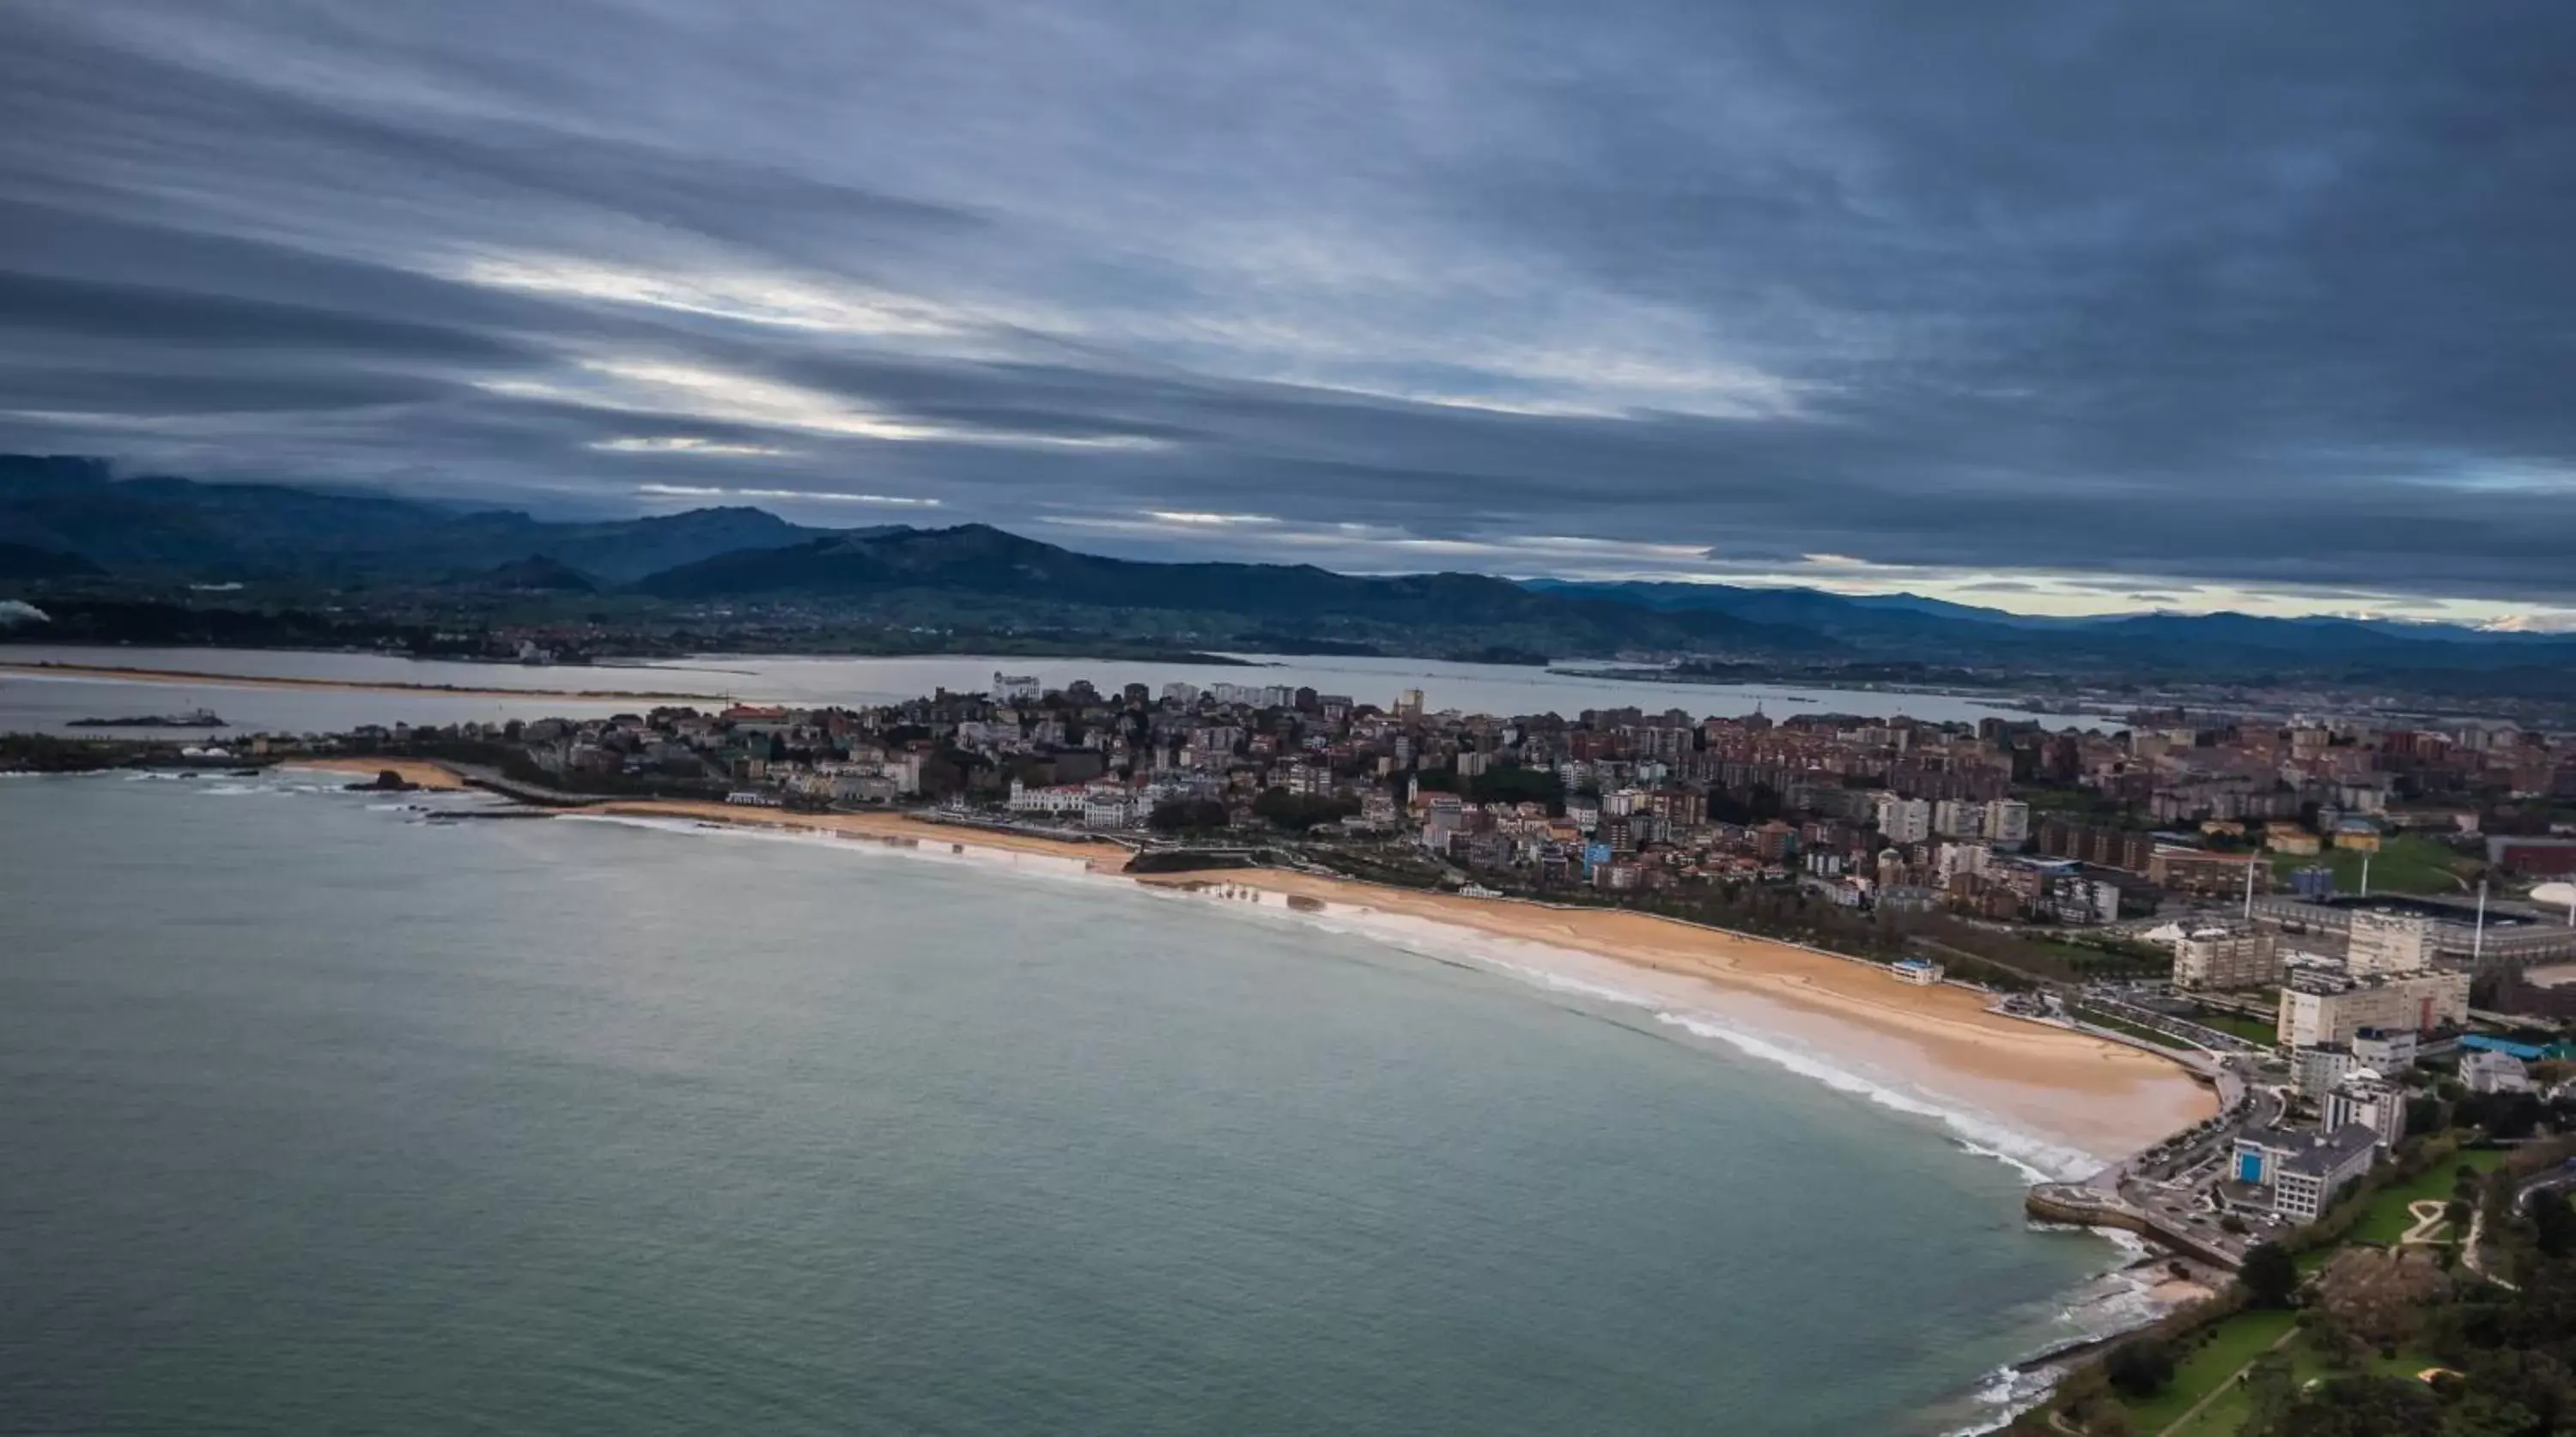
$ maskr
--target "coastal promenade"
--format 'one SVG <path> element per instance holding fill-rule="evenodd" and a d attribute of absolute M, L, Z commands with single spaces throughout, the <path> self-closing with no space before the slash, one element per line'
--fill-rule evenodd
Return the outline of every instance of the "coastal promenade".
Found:
<path fill-rule="evenodd" d="M 2042 1183 L 2031 1188 L 2025 1198 L 2025 1210 L 2033 1219 L 2097 1228 L 2113 1228 L 2136 1233 L 2184 1255 L 2232 1272 L 2242 1265 L 2242 1254 L 2221 1236 L 2198 1233 L 2173 1218 L 2087 1184 Z"/>

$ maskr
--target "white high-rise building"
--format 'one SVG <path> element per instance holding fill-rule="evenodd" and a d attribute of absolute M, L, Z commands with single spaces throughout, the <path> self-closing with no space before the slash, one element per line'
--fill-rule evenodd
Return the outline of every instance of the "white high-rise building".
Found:
<path fill-rule="evenodd" d="M 2375 977 L 2421 972 L 2432 965 L 2434 924 L 2430 919 L 2416 915 L 2369 912 L 2354 913 L 2346 962 L 2347 971 L 2357 977 Z"/>
<path fill-rule="evenodd" d="M 1036 676 L 1012 676 L 995 671 L 992 682 L 992 696 L 999 703 L 1034 701 L 1042 697 L 1043 689 L 1041 680 Z"/>
<path fill-rule="evenodd" d="M 2345 1076 L 2325 1097 L 2322 1128 L 2331 1133 L 2351 1124 L 2367 1127 L 2377 1134 L 2379 1147 L 2392 1148 L 2404 1137 L 2406 1093 L 2368 1068 L 2356 1068 Z"/>
<path fill-rule="evenodd" d="M 2177 987 L 2200 990 L 2225 990 L 2263 987 L 2279 982 L 2283 969 L 2277 931 L 2259 928 L 2241 933 L 2218 927 L 2193 933 L 2177 942 L 2173 981 Z"/>
<path fill-rule="evenodd" d="M 1883 838 L 1890 843 L 1917 843 L 1927 841 L 1931 834 L 1932 806 L 1928 800 L 1904 798 L 1892 793 L 1878 795 L 1876 807 L 1877 825 Z"/>
<path fill-rule="evenodd" d="M 1944 837 L 1972 839 L 1984 836 L 1986 811 L 1985 805 L 1970 801 L 1944 799 L 1935 804 L 1932 823 L 1933 830 Z"/>
<path fill-rule="evenodd" d="M 2030 809 L 2027 803 L 2011 799 L 1998 799 L 1987 802 L 1983 832 L 1988 841 L 1997 844 L 2017 846 L 2027 842 L 2030 836 Z"/>
<path fill-rule="evenodd" d="M 2362 1029 L 2403 1029 L 2421 1033 L 2465 1023 L 2471 977 L 2465 972 L 2422 972 L 2368 980 L 2352 979 L 2339 974 L 2300 970 L 2291 972 L 2281 992 L 2277 1032 L 2280 1043 L 2293 1047 L 2332 1045 L 2349 1047 Z"/>

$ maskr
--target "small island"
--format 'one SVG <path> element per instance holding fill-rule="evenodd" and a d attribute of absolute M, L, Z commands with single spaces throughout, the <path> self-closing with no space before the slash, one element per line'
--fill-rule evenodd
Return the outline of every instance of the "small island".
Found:
<path fill-rule="evenodd" d="M 88 717 L 69 721 L 67 726 L 78 728 L 152 728 L 219 729 L 231 726 L 210 709 L 201 708 L 178 714 L 117 717 L 110 718 Z"/>

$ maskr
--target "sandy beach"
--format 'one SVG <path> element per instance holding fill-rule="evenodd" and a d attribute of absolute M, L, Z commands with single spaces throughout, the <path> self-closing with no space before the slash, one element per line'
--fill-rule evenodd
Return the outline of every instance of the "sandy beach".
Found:
<path fill-rule="evenodd" d="M 290 760 L 285 767 L 350 775 L 355 780 L 372 779 L 389 770 L 421 789 L 436 791 L 459 791 L 467 787 L 457 775 L 445 767 L 431 761 L 400 758 L 349 757 L 313 757 Z"/>
<path fill-rule="evenodd" d="M 903 840 L 1074 860 L 1095 871 L 1114 875 L 1127 863 L 1131 851 L 1115 843 L 1046 838 L 928 821 L 894 813 L 807 813 L 719 803 L 664 800 L 614 801 L 589 807 L 584 812 L 613 816 L 690 819 L 760 828 Z"/>
<path fill-rule="evenodd" d="M 1279 870 L 1137 875 L 1131 881 L 1171 890 L 1272 896 L 1286 906 L 1396 917 L 1594 957 L 1657 975 L 1673 1002 L 1715 997 L 1768 1032 L 1789 1036 L 1815 1051 L 1842 1056 L 1915 1089 L 1973 1106 L 2067 1148 L 2108 1160 L 2140 1149 L 2218 1110 L 2216 1096 L 2166 1057 L 2078 1033 L 1990 1013 L 1985 995 L 1961 987 L 1905 985 L 1875 965 L 1639 913 L 1432 894 Z M 891 814 L 803 814 L 711 803 L 643 801 L 602 804 L 590 812 L 637 817 L 672 818 L 955 846 L 1073 860 L 1102 875 L 1120 872 L 1128 852 L 1115 844 L 991 831 Z"/>
<path fill-rule="evenodd" d="M 1411 921 L 1611 964 L 1636 976 L 1659 1002 L 1713 1009 L 1920 1093 L 1972 1107 L 2068 1150 L 2107 1160 L 2138 1150 L 2218 1110 L 2216 1096 L 2170 1059 L 2143 1050 L 1989 1012 L 1985 995 L 1963 987 L 1905 985 L 1877 965 L 1640 913 L 1426 893 L 1277 869 L 1133 875 L 1131 881 L 1174 892 L 1267 903 L 1315 913 Z M 996 831 L 890 813 L 804 813 L 710 802 L 634 800 L 602 802 L 580 811 L 601 816 L 690 821 L 1044 858 L 1106 876 L 1122 872 L 1130 852 L 1116 843 Z M 389 768 L 425 788 L 461 788 L 455 775 L 432 762 L 351 757 L 298 760 L 295 765 L 367 777 Z"/>
<path fill-rule="evenodd" d="M 533 689 L 353 681 L 281 676 L 265 676 L 49 662 L 29 663 L 0 663 L 0 673 L 36 677 L 78 678 L 118 682 L 258 689 L 293 689 L 376 694 L 431 694 L 458 697 L 595 701 L 718 702 L 717 695 L 625 690 Z"/>
<path fill-rule="evenodd" d="M 1431 921 L 1504 939 L 1593 955 L 1753 1000 L 1743 1011 L 1764 1029 L 1800 1039 L 1817 1051 L 1843 1055 L 1919 1089 L 1964 1102 L 2103 1159 L 2134 1152 L 2218 1110 L 2216 1095 L 2162 1055 L 1986 1011 L 1986 995 L 1950 984 L 1923 987 L 1902 983 L 1877 965 L 1635 912 L 1426 893 L 1275 870 L 1231 870 L 1218 875 L 1149 875 L 1136 881 L 1167 887 L 1209 883 Z"/>

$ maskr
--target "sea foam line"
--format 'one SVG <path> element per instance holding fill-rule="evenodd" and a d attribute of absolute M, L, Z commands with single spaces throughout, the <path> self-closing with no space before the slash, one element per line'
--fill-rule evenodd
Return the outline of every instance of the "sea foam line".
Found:
<path fill-rule="evenodd" d="M 1723 1042 L 1739 1052 L 1894 1112 L 1937 1122 L 1962 1150 L 2004 1163 L 2034 1182 L 2078 1180 L 2102 1168 L 2104 1158 L 2058 1143 L 1954 1099 L 1874 1076 L 1778 1034 L 1759 1031 L 1735 1016 L 1693 1006 L 1674 1006 L 1671 1000 L 1569 971 L 1616 964 L 1618 960 L 1537 940 L 1492 935 L 1465 926 L 1367 908 L 1364 904 L 1333 900 L 1316 909 L 1289 904 L 1284 894 L 1219 880 L 1197 888 L 1157 888 L 1157 892 L 1275 916 L 1438 958 L 1457 959 L 1543 989 L 1646 1011 L 1658 1022 L 1700 1038 Z"/>

